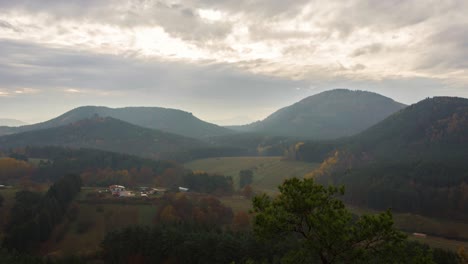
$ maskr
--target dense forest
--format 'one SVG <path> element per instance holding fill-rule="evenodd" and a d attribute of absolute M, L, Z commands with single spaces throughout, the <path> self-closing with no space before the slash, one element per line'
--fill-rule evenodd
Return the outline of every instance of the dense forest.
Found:
<path fill-rule="evenodd" d="M 323 161 L 319 169 L 309 175 L 309 177 L 316 177 L 324 183 L 344 184 L 348 188 L 347 200 L 353 203 L 379 209 L 392 208 L 399 211 L 412 212 L 445 218 L 468 219 L 468 181 L 466 157 L 468 146 L 468 99 L 440 97 L 440 98 L 427 99 L 409 107 L 391 116 L 382 122 L 355 136 L 335 141 L 323 142 L 307 142 L 297 145 L 291 156 L 296 159 L 310 161 Z"/>

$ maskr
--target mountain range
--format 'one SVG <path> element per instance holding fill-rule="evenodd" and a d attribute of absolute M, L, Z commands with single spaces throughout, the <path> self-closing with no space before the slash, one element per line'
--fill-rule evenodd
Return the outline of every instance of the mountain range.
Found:
<path fill-rule="evenodd" d="M 212 136 L 226 135 L 232 132 L 228 129 L 203 121 L 194 116 L 190 113 L 179 110 L 173 109 L 154 107 L 137 107 L 111 108 L 99 106 L 84 106 L 72 110 L 61 115 L 55 118 L 41 123 L 17 127 L 0 127 L 0 135 L 4 135 L 49 128 L 57 127 L 70 124 L 85 119 L 92 118 L 97 116 L 102 117 L 110 117 L 124 121 L 142 127 L 159 130 L 188 137 L 199 138 L 204 138 Z"/>
<path fill-rule="evenodd" d="M 41 123 L 16 127 L 0 126 L 0 135 L 5 135 L 62 126 L 81 120 L 97 116 L 115 118 L 142 127 L 159 130 L 187 137 L 202 139 L 207 139 L 211 137 L 224 136 L 247 132 L 269 136 L 278 136 L 311 139 L 333 139 L 358 133 L 375 124 L 391 114 L 405 107 L 404 105 L 384 96 L 369 92 L 337 89 L 310 96 L 290 106 L 281 109 L 272 114 L 264 120 L 255 122 L 248 125 L 223 127 L 201 120 L 190 113 L 174 109 L 154 107 L 137 107 L 111 108 L 99 106 L 85 106 L 74 109 L 55 118 Z"/>

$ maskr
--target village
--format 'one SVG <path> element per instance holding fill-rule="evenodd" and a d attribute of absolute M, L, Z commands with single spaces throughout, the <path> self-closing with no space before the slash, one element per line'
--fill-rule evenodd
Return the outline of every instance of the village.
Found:
<path fill-rule="evenodd" d="M 107 191 L 111 193 L 113 197 L 148 197 L 152 195 L 162 195 L 170 190 L 166 189 L 168 188 L 158 187 L 144 187 L 144 186 L 136 188 L 135 190 L 128 189 L 124 186 L 120 185 L 112 185 L 108 187 Z M 180 186 L 174 191 L 183 192 L 188 192 L 190 188 L 180 187 Z M 99 191 L 100 193 L 103 191 Z"/>

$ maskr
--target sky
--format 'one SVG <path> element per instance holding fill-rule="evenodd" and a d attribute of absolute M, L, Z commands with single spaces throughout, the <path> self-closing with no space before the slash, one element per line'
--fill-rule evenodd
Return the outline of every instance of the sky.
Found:
<path fill-rule="evenodd" d="M 41 0 L 0 0 L 0 118 L 13 118 L 32 123 L 46 120 L 79 106 L 88 105 L 100 105 L 112 107 L 135 106 L 155 106 L 182 109 L 202 119 L 224 125 L 234 123 L 239 124 L 262 119 L 276 110 L 311 95 L 324 91 L 339 88 L 370 91 L 382 94 L 402 103 L 411 104 L 427 97 L 442 96 L 468 97 L 468 0 L 330 0 L 325 1 L 243 0 L 69 0 L 65 1 Z"/>

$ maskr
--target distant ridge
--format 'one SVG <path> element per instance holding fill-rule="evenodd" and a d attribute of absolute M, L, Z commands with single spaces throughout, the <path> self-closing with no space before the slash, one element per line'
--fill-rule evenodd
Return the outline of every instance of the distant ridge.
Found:
<path fill-rule="evenodd" d="M 383 96 L 375 93 L 363 91 L 353 91 L 345 89 L 337 89 L 320 93 L 306 98 L 290 106 L 281 109 L 275 112 L 262 121 L 258 121 L 248 125 L 240 126 L 233 126 L 229 128 L 245 132 L 256 132 L 280 136 L 298 137 L 312 139 L 332 139 L 352 135 L 360 132 L 375 124 L 397 111 L 405 107 L 405 105 Z"/>
<path fill-rule="evenodd" d="M 24 122 L 19 120 L 13 119 L 4 118 L 0 118 L 0 127 L 3 126 L 13 126 L 11 127 L 26 125 L 28 124 Z"/>
<path fill-rule="evenodd" d="M 31 131 L 10 135 L 0 137 L 0 148 L 6 149 L 11 148 L 31 146 L 56 146 L 78 148 L 89 148 L 128 154 L 155 159 L 162 159 L 171 157 L 171 153 L 176 153 L 199 147 L 205 147 L 206 144 L 198 140 L 151 129 L 136 126 L 120 120 L 108 117 L 104 118 L 98 117 L 87 119 L 83 119 L 63 126 Z"/>
<path fill-rule="evenodd" d="M 201 120 L 189 113 L 180 110 L 156 107 L 136 107 L 112 108 L 97 106 L 84 106 L 72 110 L 61 115 L 55 118 L 41 123 L 14 128 L 10 127 L 0 127 L 0 135 L 12 134 L 17 133 L 41 129 L 56 127 L 66 125 L 84 119 L 92 118 L 96 116 L 105 117 L 111 117 L 117 119 L 136 125 L 147 128 L 155 129 L 188 137 L 199 138 L 204 138 L 213 136 L 217 136 L 229 134 L 230 130 Z"/>

